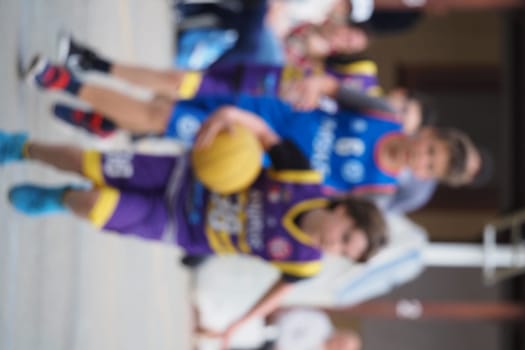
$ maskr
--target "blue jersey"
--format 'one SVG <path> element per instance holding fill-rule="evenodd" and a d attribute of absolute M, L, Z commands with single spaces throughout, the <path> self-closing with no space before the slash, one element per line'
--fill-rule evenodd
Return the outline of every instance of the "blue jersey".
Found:
<path fill-rule="evenodd" d="M 338 190 L 347 191 L 368 191 L 389 192 L 393 191 L 397 183 L 396 174 L 389 173 L 379 167 L 378 160 L 378 150 L 381 144 L 388 138 L 399 133 L 401 128 L 397 122 L 375 116 L 345 110 L 341 110 L 333 114 L 315 110 L 310 112 L 293 114 L 278 124 L 274 124 L 275 129 L 282 137 L 290 139 L 297 144 L 304 154 L 307 154 L 313 168 L 322 173 L 324 177 L 324 184 Z"/>
<path fill-rule="evenodd" d="M 396 174 L 391 174 L 380 168 L 377 159 L 378 146 L 388 137 L 401 132 L 401 125 L 387 116 L 383 117 L 370 113 L 361 113 L 342 109 L 332 114 L 319 109 L 307 112 L 295 111 L 290 105 L 272 97 L 253 97 L 245 95 L 237 96 L 201 96 L 194 99 L 178 102 L 166 131 L 166 136 L 178 138 L 190 146 L 201 123 L 212 111 L 223 105 L 234 105 L 252 112 L 260 116 L 282 137 L 293 141 L 309 159 L 313 168 L 322 173 L 324 177 L 324 184 L 340 191 L 368 191 L 393 192 L 397 183 Z"/>

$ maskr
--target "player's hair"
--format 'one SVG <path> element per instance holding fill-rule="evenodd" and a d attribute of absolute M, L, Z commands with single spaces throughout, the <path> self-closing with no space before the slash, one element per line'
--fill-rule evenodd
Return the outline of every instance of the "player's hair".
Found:
<path fill-rule="evenodd" d="M 371 258 L 382 247 L 387 243 L 387 237 L 386 233 L 387 227 L 385 219 L 383 215 L 376 205 L 367 199 L 350 196 L 346 196 L 342 197 L 336 197 L 331 199 L 327 209 L 333 210 L 341 204 L 345 207 L 347 215 L 353 219 L 355 223 L 355 227 L 362 230 L 366 235 L 368 243 L 365 252 L 356 260 L 359 262 L 364 262 Z"/>
<path fill-rule="evenodd" d="M 331 68 L 340 66 L 344 66 L 353 64 L 364 61 L 372 61 L 367 57 L 360 53 L 350 54 L 337 53 L 333 53 L 325 58 L 325 65 Z"/>
<path fill-rule="evenodd" d="M 463 132 L 453 128 L 441 127 L 434 127 L 433 131 L 436 137 L 447 143 L 449 151 L 449 163 L 445 175 L 439 180 L 448 185 L 455 187 L 468 184 L 473 180 L 473 174 L 469 174 L 467 167 L 469 157 L 476 155 L 479 155 L 479 151 L 470 138 L 470 137 Z"/>

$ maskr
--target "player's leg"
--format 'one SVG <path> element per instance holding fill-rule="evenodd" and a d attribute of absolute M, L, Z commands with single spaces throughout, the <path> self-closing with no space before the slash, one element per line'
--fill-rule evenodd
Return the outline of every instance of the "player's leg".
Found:
<path fill-rule="evenodd" d="M 83 153 L 83 164 L 82 175 L 89 179 L 98 186 L 108 186 L 118 188 L 122 190 L 131 191 L 150 194 L 155 193 L 161 195 L 165 193 L 166 189 L 172 185 L 176 185 L 188 177 L 189 160 L 186 154 L 178 156 L 166 155 L 137 154 L 125 151 L 115 151 L 103 153 L 90 150 Z"/>
<path fill-rule="evenodd" d="M 180 89 L 185 76 L 189 72 L 178 70 L 168 69 L 162 70 L 123 64 L 119 63 L 112 64 L 110 74 L 118 78 L 125 80 L 134 84 L 148 88 L 159 94 L 175 100 L 180 97 Z"/>
<path fill-rule="evenodd" d="M 51 65 L 45 58 L 35 57 L 28 71 L 26 78 L 33 81 L 40 87 L 47 90 L 56 90 L 68 93 L 90 104 L 99 112 L 112 121 L 121 128 L 140 134 L 153 133 L 163 133 L 165 129 L 173 107 L 173 102 L 166 98 L 159 97 L 149 101 L 143 101 L 103 87 L 88 83 L 83 83 L 75 79 L 71 73 L 63 67 Z"/>
<path fill-rule="evenodd" d="M 162 240 L 168 224 L 170 215 L 163 195 L 156 193 L 141 193 L 119 190 L 109 187 L 101 187 L 96 201 L 87 215 L 88 220 L 97 228 L 117 232 L 123 235 L 131 235 L 150 240 Z"/>
<path fill-rule="evenodd" d="M 55 145 L 32 141 L 26 133 L 10 133 L 0 130 L 0 165 L 5 165 L 13 162 L 29 160 L 33 160 L 41 162 L 54 167 L 58 169 L 79 174 L 83 174 L 83 150 L 77 147 L 70 145 Z"/>
<path fill-rule="evenodd" d="M 80 188 L 73 185 L 56 186 L 52 187 L 27 183 L 14 186 L 9 190 L 8 197 L 11 204 L 19 211 L 30 216 L 42 216 L 52 214 L 65 213 L 69 210 L 79 217 L 87 219 L 99 196 L 100 190 L 96 188 L 90 189 Z"/>
<path fill-rule="evenodd" d="M 23 160 L 36 160 L 63 170 L 78 173 L 91 179 L 96 185 L 92 190 L 73 185 L 50 187 L 27 184 L 16 186 L 9 191 L 9 199 L 13 206 L 23 213 L 34 216 L 65 212 L 70 210 L 80 217 L 86 218 L 98 227 L 124 232 L 128 230 L 142 237 L 150 239 L 160 239 L 167 223 L 168 213 L 164 197 L 165 190 L 176 172 L 167 168 L 175 163 L 175 158 L 161 160 L 155 163 L 161 167 L 147 177 L 147 169 L 140 173 L 134 173 L 127 166 L 136 166 L 137 171 L 149 161 L 129 163 L 117 156 L 102 163 L 100 154 L 93 152 L 86 152 L 79 148 L 71 146 L 53 145 L 29 141 L 26 134 L 18 133 L 6 133 L 0 131 L 0 165 Z M 103 185 L 106 178 L 112 185 L 125 187 L 133 184 L 144 191 L 121 191 Z M 97 172 L 88 165 L 96 164 L 98 159 L 98 169 L 104 167 L 105 178 L 101 176 L 102 172 Z M 178 168 L 184 179 L 186 166 L 181 164 Z"/>
<path fill-rule="evenodd" d="M 0 165 L 4 165 L 14 162 L 32 159 L 46 163 L 59 169 L 74 172 L 81 174 L 82 166 L 82 151 L 77 148 L 69 146 L 55 146 L 32 142 L 28 140 L 27 134 L 23 133 L 8 133 L 0 130 Z M 21 211 L 30 215 L 38 215 L 65 211 L 66 208 L 63 203 L 64 194 L 68 191 L 74 188 L 74 186 L 64 186 L 48 188 L 30 185 L 23 185 L 12 188 L 9 194 L 9 199 L 14 206 Z M 84 212 L 94 194 L 85 194 L 85 198 L 76 200 L 75 211 Z"/>
<path fill-rule="evenodd" d="M 100 229 L 110 230 L 125 235 L 133 235 L 152 240 L 161 240 L 168 222 L 169 214 L 163 196 L 155 194 L 149 195 L 123 191 L 108 187 L 99 187 L 91 189 L 81 189 L 71 186 L 49 187 L 31 184 L 23 184 L 11 188 L 9 192 L 9 200 L 15 208 L 26 215 L 35 216 L 72 212 L 77 216 L 87 220 Z"/>
<path fill-rule="evenodd" d="M 59 61 L 72 69 L 78 67 L 87 71 L 96 71 L 108 74 L 134 84 L 148 88 L 159 94 L 175 100 L 179 97 L 179 89 L 187 71 L 168 69 L 157 69 L 140 66 L 124 64 L 119 62 L 114 62 L 102 56 L 90 48 L 74 40 L 68 35 L 61 35 L 59 42 Z"/>
<path fill-rule="evenodd" d="M 179 156 L 134 154 L 126 151 L 117 151 L 105 153 L 91 150 L 87 150 L 71 145 L 50 144 L 31 140 L 23 133 L 7 133 L 0 130 L 0 165 L 18 161 L 30 160 L 37 161 L 63 171 L 72 172 L 87 178 L 98 186 L 111 186 L 128 190 L 163 193 L 171 180 L 178 181 L 186 175 L 189 166 L 187 154 L 183 154 Z"/>

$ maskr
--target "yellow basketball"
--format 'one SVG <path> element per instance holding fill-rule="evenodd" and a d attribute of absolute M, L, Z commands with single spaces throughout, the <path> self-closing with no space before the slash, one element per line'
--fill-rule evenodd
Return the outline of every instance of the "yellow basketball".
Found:
<path fill-rule="evenodd" d="M 192 150 L 192 162 L 193 168 L 197 177 L 208 189 L 221 194 L 231 194 L 249 187 L 255 180 L 260 172 L 263 152 L 262 147 L 255 134 L 245 127 L 236 124 L 231 132 L 227 131 L 219 133 L 210 145 L 204 148 L 196 149 Z"/>

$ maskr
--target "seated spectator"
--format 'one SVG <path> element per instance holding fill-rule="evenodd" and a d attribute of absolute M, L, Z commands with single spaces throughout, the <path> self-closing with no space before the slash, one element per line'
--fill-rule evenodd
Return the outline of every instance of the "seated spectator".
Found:
<path fill-rule="evenodd" d="M 361 349 L 361 341 L 359 335 L 355 332 L 351 330 L 339 330 L 335 329 L 328 315 L 320 310 L 304 308 L 305 309 L 298 308 L 287 310 L 278 314 L 274 322 L 277 335 L 274 345 L 273 350 L 357 350 Z"/>
<path fill-rule="evenodd" d="M 265 333 L 266 342 L 257 349 L 231 349 L 234 350 L 361 350 L 361 340 L 358 334 L 352 330 L 341 330 L 335 329 L 330 319 L 326 313 L 318 309 L 298 307 L 277 311 L 268 317 L 268 325 Z"/>
<path fill-rule="evenodd" d="M 297 23 L 281 14 L 288 12 L 271 10 L 274 6 L 279 6 L 279 2 L 269 2 L 265 0 L 255 0 L 243 4 L 240 10 L 233 10 L 217 4 L 183 5 L 183 11 L 186 15 L 200 13 L 212 13 L 218 20 L 217 27 L 229 33 L 233 30 L 238 36 L 233 47 L 226 49 L 224 53 L 214 64 L 250 63 L 267 64 L 284 64 L 288 62 L 311 68 L 318 67 L 325 57 L 333 53 L 352 54 L 363 51 L 368 44 L 368 39 L 365 29 L 355 26 L 351 26 L 344 21 L 328 19 L 319 23 L 303 22 Z M 202 69 L 208 67 L 188 64 L 179 68 Z M 199 56 L 205 47 L 210 46 L 203 43 L 199 48 Z M 191 56 L 186 52 L 178 52 L 185 57 Z M 217 41 L 216 37 L 210 44 L 216 45 Z M 289 25 L 278 26 L 285 22 Z M 199 32 L 203 29 L 193 28 Z M 182 36 L 189 34 L 183 31 Z M 216 28 L 210 30 L 216 32 Z M 275 18 L 276 13 L 280 15 Z M 179 64 L 183 63 L 178 59 Z"/>

